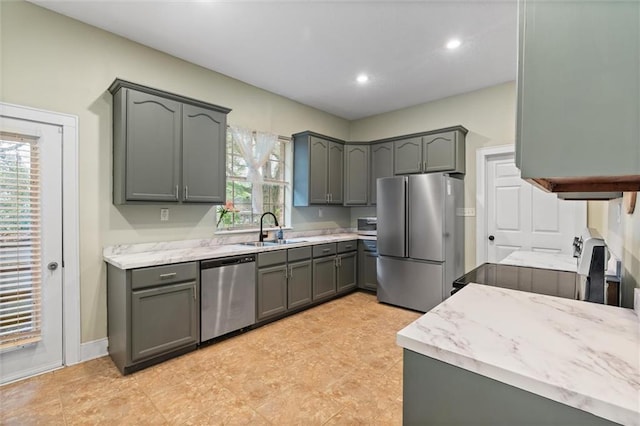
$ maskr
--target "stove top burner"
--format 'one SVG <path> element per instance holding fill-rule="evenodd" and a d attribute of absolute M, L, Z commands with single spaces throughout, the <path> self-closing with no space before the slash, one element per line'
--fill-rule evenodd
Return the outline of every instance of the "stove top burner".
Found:
<path fill-rule="evenodd" d="M 489 263 L 484 263 L 476 268 L 457 279 L 453 283 L 452 295 L 469 283 L 475 283 L 541 294 L 572 299 L 577 299 L 576 273 L 572 272 L 537 268 Z"/>

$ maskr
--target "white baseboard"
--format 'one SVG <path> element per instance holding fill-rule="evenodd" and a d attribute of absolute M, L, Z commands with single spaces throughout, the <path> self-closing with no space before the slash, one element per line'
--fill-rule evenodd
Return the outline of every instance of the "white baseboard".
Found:
<path fill-rule="evenodd" d="M 84 362 L 87 361 L 104 356 L 108 354 L 108 338 L 99 339 L 81 344 L 81 356 L 80 362 Z"/>

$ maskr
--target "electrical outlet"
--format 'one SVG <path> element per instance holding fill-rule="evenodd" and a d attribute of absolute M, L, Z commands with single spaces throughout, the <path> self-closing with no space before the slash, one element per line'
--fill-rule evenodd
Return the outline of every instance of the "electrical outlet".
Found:
<path fill-rule="evenodd" d="M 318 211 L 318 217 L 321 218 L 323 217 L 323 212 L 322 208 L 319 208 Z"/>
<path fill-rule="evenodd" d="M 160 213 L 160 220 L 163 221 L 168 221 L 169 219 L 169 209 L 167 208 L 161 208 Z"/>

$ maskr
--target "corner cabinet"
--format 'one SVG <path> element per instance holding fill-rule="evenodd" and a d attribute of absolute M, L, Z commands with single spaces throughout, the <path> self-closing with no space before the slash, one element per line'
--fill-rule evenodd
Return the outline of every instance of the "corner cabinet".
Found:
<path fill-rule="evenodd" d="M 344 152 L 344 206 L 357 205 L 367 205 L 369 197 L 369 161 L 370 147 L 365 144 L 346 144 Z"/>
<path fill-rule="evenodd" d="M 303 132 L 293 135 L 294 145 L 294 169 L 293 190 L 294 206 L 325 205 L 329 204 L 336 205 L 343 205 L 343 168 L 344 142 L 336 139 L 310 132 Z"/>
<path fill-rule="evenodd" d="M 198 203 L 219 204 L 225 202 L 226 173 L 225 166 L 226 144 L 226 117 L 230 109 L 165 92 L 122 80 L 116 79 L 109 89 L 113 96 L 113 204 L 142 203 Z"/>
<path fill-rule="evenodd" d="M 444 172 L 460 174 L 465 174 L 465 137 L 467 130 L 461 127 L 438 130 L 437 134 L 432 132 L 407 136 L 394 140 L 394 174 L 399 175 L 419 173 Z"/>
<path fill-rule="evenodd" d="M 544 2 L 533 0 L 519 0 L 519 47 L 518 51 L 516 161 L 523 178 L 533 180 L 541 186 L 554 192 L 591 191 L 640 191 L 640 95 L 640 3 L 636 1 L 622 2 L 604 1 L 580 2 L 579 6 L 571 2 Z"/>

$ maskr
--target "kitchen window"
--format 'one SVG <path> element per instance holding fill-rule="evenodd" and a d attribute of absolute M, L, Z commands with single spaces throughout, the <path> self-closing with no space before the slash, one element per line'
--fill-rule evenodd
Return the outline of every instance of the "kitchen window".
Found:
<path fill-rule="evenodd" d="M 216 220 L 218 231 L 254 230 L 259 228 L 259 223 L 262 213 L 269 211 L 275 214 L 280 225 L 284 227 L 290 225 L 291 193 L 291 171 L 292 145 L 289 138 L 245 129 L 229 127 L 227 133 L 226 172 L 227 176 L 226 193 L 226 204 L 217 208 Z M 272 223 L 270 218 L 268 224 Z"/>

